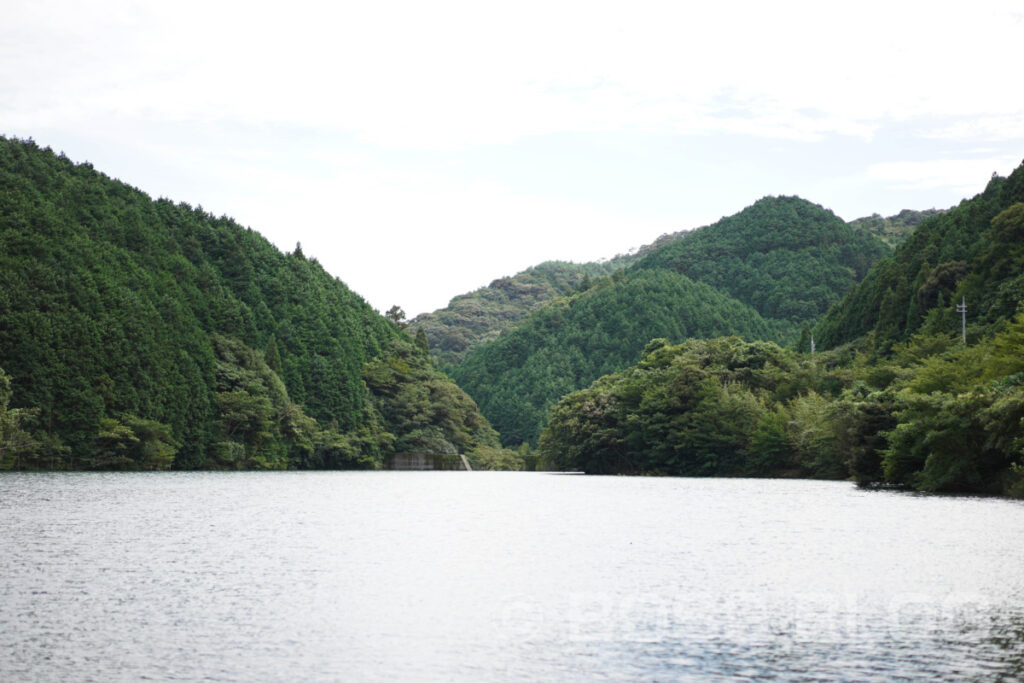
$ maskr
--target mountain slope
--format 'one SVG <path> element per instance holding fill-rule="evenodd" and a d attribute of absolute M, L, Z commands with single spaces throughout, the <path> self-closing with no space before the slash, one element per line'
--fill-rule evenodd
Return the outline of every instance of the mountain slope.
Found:
<path fill-rule="evenodd" d="M 810 321 L 822 314 L 868 271 L 869 267 L 890 251 L 879 239 L 846 224 L 832 212 L 798 197 L 766 197 L 734 215 L 692 232 L 654 251 L 635 265 L 637 269 L 668 268 L 716 288 L 753 307 L 763 316 L 798 323 Z"/>
<path fill-rule="evenodd" d="M 500 278 L 473 292 L 454 297 L 446 308 L 418 316 L 409 323 L 412 331 L 423 330 L 433 358 L 443 366 L 458 364 L 471 347 L 493 340 L 504 330 L 513 326 L 534 310 L 557 297 L 567 295 L 588 282 L 590 278 L 607 275 L 630 263 L 630 257 L 617 257 L 606 262 L 581 264 L 553 261 L 542 263 L 510 277 Z"/>
<path fill-rule="evenodd" d="M 650 339 L 657 337 L 680 339 L 736 334 L 751 338 L 775 338 L 779 331 L 749 307 L 705 285 L 668 270 L 644 270 L 627 274 L 621 271 L 594 284 L 590 289 L 557 300 L 540 309 L 490 343 L 474 348 L 460 365 L 450 368 L 451 376 L 477 401 L 482 411 L 500 433 L 504 444 L 534 443 L 546 421 L 548 408 L 565 394 L 586 386 L 597 378 L 633 363 Z"/>
<path fill-rule="evenodd" d="M 381 416 L 380 406 L 389 397 L 368 392 L 363 373 L 373 360 L 401 356 L 412 342 L 300 249 L 286 256 L 257 233 L 195 207 L 152 199 L 137 190 L 28 142 L 0 139 L 0 365 L 11 378 L 12 406 L 34 412 L 34 435 L 64 467 L 142 468 L 147 425 L 163 436 L 150 438 L 176 453 L 172 461 L 162 458 L 159 464 L 185 468 L 374 465 L 401 436 Z M 486 422 L 462 405 L 458 419 L 486 438 Z"/>
<path fill-rule="evenodd" d="M 684 476 L 810 476 L 841 479 L 846 473 L 840 458 L 829 452 L 827 440 L 818 436 L 822 413 L 818 408 L 825 399 L 818 393 L 835 381 L 825 370 L 826 364 L 814 363 L 809 355 L 792 352 L 766 342 L 745 342 L 732 336 L 710 340 L 690 339 L 677 346 L 660 339 L 649 344 L 639 362 L 624 370 L 606 376 L 586 388 L 563 398 L 553 409 L 551 419 L 540 438 L 539 451 L 553 468 L 605 474 L 664 474 Z"/>
<path fill-rule="evenodd" d="M 417 316 L 408 324 L 414 333 L 423 330 L 433 358 L 443 367 L 458 365 L 472 347 L 491 341 L 535 310 L 554 299 L 588 287 L 592 278 L 608 275 L 628 266 L 655 250 L 685 235 L 686 231 L 662 234 L 654 242 L 598 262 L 579 263 L 548 261 L 511 276 L 500 278 L 472 292 L 454 297 L 446 308 Z"/>
<path fill-rule="evenodd" d="M 1007 178 L 993 178 L 983 193 L 922 224 L 893 257 L 880 263 L 818 326 L 819 340 L 834 341 L 829 335 L 844 331 L 868 353 L 853 353 L 845 346 L 808 356 L 761 343 L 747 344 L 735 339 L 691 340 L 674 347 L 661 340 L 648 346 L 640 362 L 561 399 L 539 440 L 538 453 L 552 467 L 592 472 L 702 476 L 805 476 L 854 479 L 859 485 L 1024 497 L 1024 437 L 1024 200 L 1024 165 Z M 966 343 L 962 343 L 955 302 L 965 297 L 971 317 Z"/>
<path fill-rule="evenodd" d="M 818 323 L 815 335 L 823 347 L 839 345 L 871 334 L 877 348 L 883 352 L 917 332 L 952 331 L 959 327 L 953 303 L 967 296 L 970 322 L 984 326 L 1011 316 L 1024 293 L 1024 280 L 1013 269 L 1013 257 L 1020 258 L 1021 242 L 1014 226 L 1017 220 L 1012 212 L 996 223 L 996 217 L 1024 201 L 1024 168 L 1022 164 L 1007 178 L 993 176 L 983 192 L 942 214 L 924 221 L 891 257 L 880 262 Z"/>
<path fill-rule="evenodd" d="M 701 476 L 805 476 L 852 479 L 865 486 L 887 486 L 919 490 L 1024 496 L 1024 437 L 1024 172 L 1024 164 L 1007 178 L 994 177 L 983 193 L 923 222 L 892 256 L 875 265 L 842 302 L 834 305 L 815 331 L 822 345 L 859 341 L 870 353 L 853 353 L 847 346 L 810 355 L 737 339 L 689 340 L 675 347 L 663 340 L 650 343 L 637 363 L 564 397 L 552 410 L 537 449 L 550 467 L 591 472 Z M 953 303 L 966 298 L 971 318 L 966 345 L 959 340 L 960 321 Z"/>
<path fill-rule="evenodd" d="M 891 357 L 867 361 L 866 355 L 836 350 L 803 355 L 763 342 L 747 343 L 737 339 L 689 340 L 675 347 L 660 339 L 648 345 L 639 363 L 563 398 L 554 408 L 537 447 L 549 467 L 607 474 L 665 474 L 689 476 L 791 476 L 855 480 L 862 486 L 886 486 L 931 491 L 996 494 L 1024 497 L 1024 469 L 1020 465 L 1024 407 L 1024 315 L 1003 322 L 998 330 L 966 345 L 948 334 L 922 335 L 897 348 Z"/>
<path fill-rule="evenodd" d="M 801 324 L 810 324 L 850 287 L 888 248 L 877 239 L 848 226 L 831 212 L 797 197 L 764 198 L 736 215 L 661 243 L 633 264 L 587 290 L 538 310 L 490 343 L 471 348 L 460 365 L 448 371 L 479 404 L 484 415 L 498 428 L 506 445 L 535 441 L 547 419 L 547 411 L 562 395 L 583 388 L 602 374 L 618 371 L 636 361 L 647 342 L 659 336 L 674 341 L 728 335 L 775 341 L 796 341 Z"/>
<path fill-rule="evenodd" d="M 877 213 L 853 220 L 848 223 L 852 227 L 865 231 L 877 237 L 893 248 L 905 241 L 922 222 L 937 215 L 941 214 L 944 210 L 932 209 L 920 211 L 905 209 L 893 216 L 883 217 Z"/>

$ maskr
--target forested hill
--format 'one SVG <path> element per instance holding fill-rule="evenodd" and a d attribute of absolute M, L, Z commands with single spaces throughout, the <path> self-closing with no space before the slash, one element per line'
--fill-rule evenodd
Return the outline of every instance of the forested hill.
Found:
<path fill-rule="evenodd" d="M 454 297 L 446 308 L 420 315 L 408 323 L 414 332 L 423 331 L 428 341 L 431 355 L 443 368 L 459 364 L 472 347 L 491 341 L 535 310 L 554 299 L 589 287 L 592 280 L 624 268 L 664 245 L 681 237 L 686 231 L 662 234 L 654 242 L 598 262 L 576 263 L 561 261 L 548 261 L 511 276 L 497 279 L 475 291 Z"/>
<path fill-rule="evenodd" d="M 692 232 L 652 252 L 633 266 L 638 269 L 668 268 L 711 286 L 755 308 L 762 316 L 797 323 L 809 321 L 822 314 L 864 276 L 870 266 L 889 253 L 888 247 L 876 237 L 848 225 L 828 209 L 796 197 L 766 197 L 734 215 Z"/>
<path fill-rule="evenodd" d="M 297 248 L 286 256 L 257 233 L 201 209 L 157 199 L 27 141 L 0 139 L 0 430 L 0 468 L 63 467 L 117 469 L 377 466 L 390 450 L 468 451 L 496 443 L 496 436 L 464 393 L 433 369 L 423 349 Z"/>
<path fill-rule="evenodd" d="M 879 263 L 818 325 L 819 351 L 812 355 L 739 339 L 690 340 L 675 346 L 662 339 L 648 345 L 638 363 L 563 398 L 553 409 L 537 449 L 552 467 L 590 472 L 719 476 L 801 476 L 851 478 L 863 485 L 1024 496 L 1024 352 L 1024 164 L 1007 178 L 993 177 L 983 193 L 923 222 L 892 256 Z M 956 302 L 967 300 L 969 328 L 963 344 Z"/>
<path fill-rule="evenodd" d="M 1021 426 L 1024 412 L 1024 312 L 1002 324 L 999 331 L 966 345 L 949 334 L 920 336 L 899 347 L 891 358 L 866 362 L 866 355 L 835 351 L 800 354 L 763 342 L 744 342 L 736 338 L 690 340 L 676 346 L 659 339 L 648 345 L 639 363 L 563 398 L 554 409 L 537 448 L 550 467 L 606 474 L 661 474 L 691 476 L 751 476 L 853 479 L 861 485 L 1024 496 Z"/>
<path fill-rule="evenodd" d="M 656 336 L 680 339 L 738 334 L 748 338 L 778 338 L 780 330 L 749 307 L 704 284 L 697 283 L 675 272 L 663 269 L 616 273 L 593 283 L 589 289 L 556 300 L 538 310 L 491 342 L 472 349 L 462 363 L 449 369 L 454 379 L 476 400 L 484 414 L 498 430 L 505 446 L 535 442 L 547 419 L 547 409 L 565 394 L 588 385 L 599 377 L 634 363 L 647 343 Z"/>
<path fill-rule="evenodd" d="M 823 313 L 829 302 L 846 292 L 853 281 L 864 275 L 864 263 L 873 263 L 888 251 L 866 235 L 872 235 L 891 247 L 903 241 L 923 220 L 942 212 L 934 209 L 923 211 L 905 210 L 886 219 L 877 214 L 848 222 L 849 230 L 838 227 L 841 220 L 832 213 L 800 198 L 765 198 L 746 211 L 698 231 L 681 231 L 663 235 L 652 243 L 604 261 L 579 264 L 556 261 L 545 262 L 510 277 L 500 278 L 477 290 L 454 297 L 446 308 L 418 316 L 409 323 L 412 330 L 423 330 L 428 340 L 432 357 L 444 367 L 459 364 L 472 347 L 489 342 L 550 300 L 588 287 L 592 279 L 629 266 L 650 256 L 647 266 L 664 267 L 668 261 L 690 277 L 719 286 L 734 273 L 780 290 L 775 293 L 764 293 L 762 298 L 788 297 L 794 306 Z M 694 261 L 718 260 L 723 255 L 738 262 L 720 264 L 728 275 L 717 278 L 712 270 L 691 267 Z M 778 242 L 766 245 L 760 226 L 752 243 L 744 229 L 762 225 L 772 220 Z M 777 279 L 788 277 L 787 267 L 798 266 L 808 277 L 796 287 L 779 286 Z M 666 250 L 668 244 L 695 236 L 695 240 Z M 738 288 L 736 293 L 753 305 L 755 298 Z M 770 304 L 759 308 L 761 314 L 777 314 Z M 802 223 L 808 223 L 821 234 L 810 235 Z M 727 233 L 732 244 L 726 248 L 722 239 Z M 802 321 L 808 316 L 797 310 L 795 318 Z M 765 250 L 773 252 L 771 258 L 764 257 Z M 815 258 L 828 264 L 813 264 Z M 814 275 L 826 276 L 820 283 Z"/>
<path fill-rule="evenodd" d="M 544 262 L 512 276 L 496 279 L 488 285 L 472 292 L 454 297 L 446 308 L 418 316 L 409 323 L 413 331 L 423 330 L 429 345 L 432 357 L 443 366 L 458 364 L 471 347 L 494 339 L 504 330 L 510 328 L 534 310 L 557 297 L 566 295 L 581 287 L 586 288 L 591 278 L 609 274 L 631 262 L 632 256 L 621 256 L 602 262 L 581 264 L 557 261 Z"/>
<path fill-rule="evenodd" d="M 824 346 L 835 346 L 869 335 L 876 349 L 884 353 L 917 332 L 926 334 L 957 329 L 959 320 L 953 304 L 967 298 L 968 320 L 972 334 L 983 332 L 993 324 L 1012 316 L 1024 294 L 1024 229 L 1021 225 L 1022 203 L 1024 199 L 1024 168 L 1022 164 L 1007 178 L 994 176 L 982 193 L 941 214 L 924 221 L 893 255 L 877 264 L 857 286 L 818 324 L 815 337 Z"/>
<path fill-rule="evenodd" d="M 790 343 L 796 342 L 801 326 L 809 325 L 848 290 L 888 248 L 876 238 L 847 225 L 831 212 L 797 197 L 764 198 L 738 214 L 711 225 L 662 242 L 630 266 L 591 284 L 591 288 L 541 308 L 492 342 L 470 349 L 460 365 L 449 369 L 453 377 L 475 399 L 507 445 L 536 441 L 550 408 L 564 394 L 584 387 L 601 375 L 623 369 L 638 359 L 640 352 L 652 338 L 663 337 L 674 341 L 728 335 Z"/>

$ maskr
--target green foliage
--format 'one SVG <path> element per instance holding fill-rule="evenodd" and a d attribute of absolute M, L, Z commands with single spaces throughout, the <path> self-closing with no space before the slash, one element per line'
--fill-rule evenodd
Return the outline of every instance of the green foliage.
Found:
<path fill-rule="evenodd" d="M 537 446 L 542 456 L 557 469 L 576 469 L 596 473 L 664 474 L 694 476 L 845 476 L 831 397 L 818 393 L 835 384 L 836 370 L 768 342 L 748 342 L 732 337 L 707 340 L 691 340 L 675 347 L 658 340 L 649 345 L 637 366 L 602 378 L 587 389 L 568 395 L 554 409 Z"/>
<path fill-rule="evenodd" d="M 870 216 L 857 219 L 849 222 L 850 226 L 874 235 L 893 248 L 905 241 L 924 220 L 943 213 L 942 210 L 932 209 L 920 211 L 904 209 L 894 216 L 884 217 L 876 213 Z"/>
<path fill-rule="evenodd" d="M 789 437 L 790 432 L 788 415 L 784 405 L 777 405 L 772 408 L 762 411 L 755 426 L 750 435 L 749 453 L 745 469 L 751 476 L 770 476 L 790 471 L 793 449 Z"/>
<path fill-rule="evenodd" d="M 588 388 L 565 397 L 554 409 L 538 444 L 541 455 L 556 469 L 577 469 L 594 473 L 664 474 L 695 476 L 805 476 L 853 479 L 863 485 L 898 486 L 928 491 L 1024 494 L 1024 312 L 996 334 L 971 347 L 950 343 L 948 337 L 919 336 L 898 349 L 892 360 L 866 361 L 865 356 L 803 355 L 761 342 L 749 343 L 736 339 L 692 340 L 676 347 L 652 341 L 637 366 L 600 379 Z M 872 388 L 866 379 L 885 377 L 884 387 Z"/>
<path fill-rule="evenodd" d="M 888 445 L 887 435 L 897 425 L 895 399 L 891 391 L 871 391 L 862 383 L 843 393 L 836 406 L 836 414 L 842 418 L 838 431 L 840 448 L 845 451 L 845 460 L 851 477 L 860 485 L 870 485 L 884 482 L 882 463 L 883 454 Z"/>
<path fill-rule="evenodd" d="M 592 278 L 610 274 L 633 260 L 634 256 L 623 256 L 601 263 L 578 264 L 565 262 L 546 262 L 510 277 L 500 278 L 473 292 L 454 297 L 446 308 L 430 313 L 417 316 L 409 325 L 418 333 L 423 332 L 435 361 L 446 367 L 457 365 L 473 347 L 497 338 L 501 332 L 514 326 L 533 311 L 556 298 L 589 288 Z"/>
<path fill-rule="evenodd" d="M 81 464 L 88 469 L 103 470 L 165 470 L 171 467 L 179 445 L 173 437 L 169 426 L 151 420 L 147 420 L 125 414 L 121 419 L 101 418 L 93 452 Z"/>
<path fill-rule="evenodd" d="M 628 367 L 652 337 L 676 340 L 732 335 L 797 344 L 803 351 L 810 348 L 810 325 L 888 250 L 878 239 L 848 226 L 828 210 L 794 197 L 765 198 L 740 213 L 699 230 L 661 240 L 633 264 L 606 277 L 590 281 L 586 289 L 546 304 L 493 341 L 472 348 L 449 373 L 478 401 L 484 414 L 501 433 L 503 444 L 535 443 L 552 405 L 565 394 L 582 388 L 602 375 Z M 727 406 L 735 397 L 727 394 L 719 397 Z M 802 322 L 805 336 L 797 341 Z"/>
<path fill-rule="evenodd" d="M 933 353 L 913 355 L 902 349 L 895 362 L 910 362 L 895 382 L 897 424 L 889 433 L 889 446 L 884 454 L 882 479 L 887 483 L 935 491 L 1011 492 L 1017 479 L 1015 467 L 1024 451 L 1024 313 L 1006 324 L 1004 330 L 974 346 L 932 344 Z M 907 345 L 911 349 L 927 342 L 927 338 L 919 338 Z"/>
<path fill-rule="evenodd" d="M 283 469 L 288 466 L 289 445 L 301 450 L 309 450 L 316 421 L 306 417 L 300 408 L 291 402 L 283 382 L 258 353 L 237 340 L 216 335 L 212 338 L 216 355 L 216 421 L 214 452 L 217 467 L 232 469 Z"/>
<path fill-rule="evenodd" d="M 926 491 L 979 492 L 1024 496 L 1024 312 L 995 334 L 967 347 L 944 335 L 919 335 L 895 349 L 890 360 L 830 352 L 806 356 L 762 342 L 750 343 L 736 339 L 692 340 L 676 347 L 655 339 L 636 366 L 600 379 L 587 389 L 568 395 L 555 407 L 538 445 L 542 456 L 555 468 L 600 473 L 665 474 L 696 476 L 805 476 L 855 479 L 859 484 L 904 487 Z"/>
<path fill-rule="evenodd" d="M 553 302 L 489 344 L 477 348 L 459 365 L 449 370 L 454 378 L 479 404 L 483 413 L 501 434 L 505 446 L 515 446 L 524 442 L 534 444 L 546 421 L 548 409 L 563 396 L 588 384 L 601 376 L 621 369 L 636 361 L 647 342 L 656 336 L 677 339 L 718 336 L 732 333 L 754 338 L 778 336 L 777 327 L 768 323 L 748 307 L 706 286 L 669 270 L 643 270 L 621 279 L 605 278 L 587 290 Z"/>
<path fill-rule="evenodd" d="M 430 351 L 429 346 L 429 342 L 423 329 L 418 327 L 415 332 L 414 341 L 418 349 L 425 354 L 429 354 Z"/>
<path fill-rule="evenodd" d="M 471 453 L 480 448 L 489 448 L 498 445 L 497 434 L 480 414 L 475 403 L 465 392 L 436 370 L 428 355 L 408 338 L 395 338 L 389 345 L 381 359 L 368 363 L 364 369 L 364 381 L 373 395 L 372 404 L 396 440 L 385 448 L 385 452 L 439 454 Z"/>
<path fill-rule="evenodd" d="M 521 471 L 527 469 L 526 460 L 521 453 L 515 450 L 489 446 L 483 446 L 475 450 L 468 458 L 473 470 L 492 470 Z"/>
<path fill-rule="evenodd" d="M 969 275 L 965 279 L 961 291 L 955 292 L 970 299 L 976 312 L 974 318 L 984 324 L 992 324 L 1014 315 L 1024 297 L 1024 203 L 1017 202 L 993 218 L 989 230 L 983 234 L 987 246 L 976 256 Z"/>
<path fill-rule="evenodd" d="M 840 435 L 837 428 L 837 404 L 832 400 L 812 390 L 805 394 L 795 398 L 786 406 L 788 415 L 786 434 L 794 452 L 795 463 L 802 472 L 813 472 L 818 476 L 829 478 L 844 478 L 847 474 L 845 463 L 840 458 Z"/>
<path fill-rule="evenodd" d="M 400 329 L 405 329 L 407 325 L 406 315 L 403 309 L 396 305 L 394 305 L 384 314 L 386 318 L 394 324 Z"/>
<path fill-rule="evenodd" d="M 404 334 L 300 250 L 284 255 L 261 236 L 227 218 L 163 199 L 154 201 L 141 192 L 26 141 L 0 139 L 0 363 L 9 373 L 14 402 L 6 410 L 10 444 L 28 433 L 34 446 L 6 446 L 0 466 L 26 468 L 162 469 L 380 466 L 381 454 L 396 438 L 363 381 L 364 367 Z M 455 388 L 438 375 L 428 394 Z"/>
<path fill-rule="evenodd" d="M 1024 228 L 1024 168 L 1022 164 L 1007 178 L 994 176 L 982 193 L 941 214 L 925 220 L 892 256 L 878 263 L 817 325 L 815 336 L 823 349 L 867 337 L 877 354 L 887 354 L 893 346 L 905 341 L 918 332 L 929 334 L 959 329 L 960 316 L 956 314 L 953 304 L 966 297 L 971 321 L 977 333 L 983 333 L 1013 314 L 1024 295 L 1024 247 L 1021 240 Z"/>
<path fill-rule="evenodd" d="M 29 432 L 23 429 L 24 424 L 34 413 L 30 410 L 10 408 L 11 391 L 9 378 L 4 371 L 0 368 L 0 470 L 17 468 L 21 459 L 35 450 L 38 445 Z"/>
<path fill-rule="evenodd" d="M 868 233 L 852 228 L 828 210 L 796 197 L 767 197 L 737 214 L 695 231 L 651 253 L 635 265 L 639 269 L 668 268 L 711 286 L 754 308 L 764 317 L 798 323 L 814 320 L 838 300 L 881 258 L 889 252 L 885 244 Z"/>

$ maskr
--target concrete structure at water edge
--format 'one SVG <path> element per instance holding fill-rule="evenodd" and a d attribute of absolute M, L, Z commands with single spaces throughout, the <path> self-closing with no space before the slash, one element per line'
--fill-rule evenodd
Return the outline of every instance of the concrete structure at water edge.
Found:
<path fill-rule="evenodd" d="M 459 454 L 398 453 L 385 456 L 384 461 L 384 469 L 391 470 L 458 470 L 473 471 L 465 455 Z"/>

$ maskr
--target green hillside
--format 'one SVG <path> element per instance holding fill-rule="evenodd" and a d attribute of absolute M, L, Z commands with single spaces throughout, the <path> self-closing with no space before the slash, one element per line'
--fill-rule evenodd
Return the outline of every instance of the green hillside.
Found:
<path fill-rule="evenodd" d="M 651 341 L 638 364 L 603 378 L 585 389 L 567 396 L 553 409 L 551 419 L 540 438 L 539 451 L 555 468 L 606 474 L 654 474 L 692 476 L 808 476 L 840 478 L 847 474 L 842 460 L 861 446 L 857 439 L 832 440 L 823 423 L 829 395 L 842 386 L 841 378 L 826 366 L 812 363 L 809 356 L 782 349 L 770 342 L 745 342 L 734 336 L 710 340 L 692 339 L 675 346 L 662 339 Z"/>
<path fill-rule="evenodd" d="M 411 340 L 298 248 L 286 256 L 255 232 L 196 207 L 159 200 L 27 141 L 0 139 L 0 367 L 5 372 L 2 390 L 8 435 L 19 434 L 21 447 L 0 449 L 0 467 L 192 468 L 377 466 L 387 451 L 410 442 L 410 426 L 391 420 L 395 400 L 408 402 L 401 410 L 419 413 L 418 429 L 432 428 L 430 438 L 466 450 L 496 439 L 470 400 L 439 374 L 407 359 L 417 351 Z M 371 393 L 364 378 L 381 361 L 397 368 L 387 382 L 377 377 Z M 400 390 L 408 384 L 432 387 L 421 395 Z"/>
<path fill-rule="evenodd" d="M 1024 495 L 1024 285 L 1024 165 L 1007 178 L 993 178 L 983 193 L 923 222 L 892 256 L 882 261 L 820 322 L 816 334 L 822 345 L 843 345 L 825 353 L 801 354 L 761 342 L 749 343 L 738 339 L 692 340 L 673 346 L 663 339 L 648 345 L 640 362 L 561 399 L 539 441 L 539 453 L 552 467 L 590 472 L 711 476 L 799 476 L 850 478 L 865 486 L 888 486 L 930 491 Z M 970 322 L 966 344 L 962 343 L 956 302 L 966 297 Z"/>
<path fill-rule="evenodd" d="M 1022 314 L 1004 324 L 999 332 L 966 346 L 949 335 L 920 336 L 898 348 L 891 359 L 870 361 L 863 355 L 834 352 L 801 355 L 764 342 L 747 343 L 737 339 L 691 340 L 675 347 L 662 340 L 650 343 L 639 363 L 563 398 L 552 410 L 552 416 L 539 441 L 539 454 L 551 468 L 608 474 L 651 474 L 697 476 L 755 476 L 853 479 L 863 486 L 886 486 L 931 491 L 1001 494 L 1024 497 L 1024 352 L 1024 318 Z"/>
<path fill-rule="evenodd" d="M 433 356 L 444 368 L 459 364 L 473 347 L 492 341 L 547 302 L 588 286 L 589 280 L 636 264 L 640 268 L 670 268 L 721 290 L 754 307 L 765 317 L 787 320 L 791 331 L 822 313 L 867 271 L 867 267 L 889 252 L 884 243 L 869 234 L 879 227 L 869 222 L 848 226 L 831 212 L 796 197 L 765 198 L 736 215 L 695 231 L 667 234 L 631 253 L 598 263 L 546 262 L 510 277 L 501 278 L 476 291 L 453 298 L 447 308 L 419 316 L 409 324 L 413 330 L 424 330 Z M 903 212 L 899 218 L 899 226 L 913 222 L 920 212 Z"/>
<path fill-rule="evenodd" d="M 703 284 L 666 269 L 629 272 L 619 271 L 594 283 L 590 289 L 557 300 L 540 309 L 490 343 L 475 348 L 461 364 L 450 369 L 453 378 L 477 401 L 482 411 L 500 433 L 504 444 L 534 443 L 547 418 L 547 409 L 565 394 L 583 387 L 599 377 L 635 362 L 647 342 L 656 336 L 680 339 L 737 334 L 750 338 L 778 338 L 779 327 L 766 321 L 751 308 Z"/>
<path fill-rule="evenodd" d="M 579 288 L 589 286 L 589 279 L 612 273 L 625 266 L 632 259 L 626 256 L 599 263 L 580 264 L 555 261 L 546 262 L 509 277 L 500 278 L 473 292 L 454 297 L 446 308 L 418 316 L 408 324 L 413 331 L 423 330 L 429 345 L 431 356 L 442 366 L 457 365 L 472 347 L 493 340 L 503 331 L 513 326 L 534 310 L 557 297 L 567 295 Z"/>
<path fill-rule="evenodd" d="M 993 177 L 983 192 L 944 213 L 924 221 L 891 257 L 882 261 L 818 324 L 815 336 L 823 347 L 837 346 L 870 335 L 877 350 L 884 352 L 918 332 L 928 333 L 958 329 L 958 317 L 952 305 L 966 296 L 972 333 L 980 333 L 993 323 L 1013 315 L 1024 291 L 1024 277 L 1021 273 L 1023 253 L 1016 205 L 1024 201 L 1024 166 L 1020 166 L 1007 178 Z M 993 220 L 1008 210 L 997 222 Z"/>
<path fill-rule="evenodd" d="M 442 368 L 457 365 L 473 347 L 491 341 L 535 310 L 556 298 L 589 287 L 591 280 L 624 268 L 664 245 L 681 237 L 685 232 L 661 234 L 655 241 L 602 261 L 583 263 L 548 261 L 511 276 L 500 278 L 472 292 L 454 297 L 446 308 L 418 316 L 408 324 L 413 332 L 423 331 L 428 341 L 431 355 Z"/>
<path fill-rule="evenodd" d="M 884 217 L 877 213 L 850 221 L 851 227 L 867 232 L 877 237 L 890 246 L 894 248 L 906 240 L 921 223 L 928 219 L 941 214 L 944 210 L 932 209 L 920 211 L 905 209 L 890 217 Z"/>
<path fill-rule="evenodd" d="M 633 266 L 638 269 L 668 268 L 711 286 L 755 308 L 763 317 L 801 323 L 813 320 L 844 295 L 881 258 L 890 252 L 885 244 L 871 235 L 848 225 L 830 211 L 798 197 L 766 197 L 734 215 L 692 232 L 652 252 Z"/>
<path fill-rule="evenodd" d="M 650 339 L 661 336 L 675 341 L 728 335 L 796 344 L 801 326 L 811 324 L 889 249 L 877 238 L 848 226 L 831 212 L 797 197 L 764 198 L 738 214 L 692 232 L 662 240 L 631 265 L 583 293 L 540 309 L 492 342 L 470 349 L 460 366 L 449 368 L 453 377 L 478 402 L 484 414 L 501 433 L 504 444 L 534 443 L 547 419 L 548 409 L 564 394 L 582 388 L 601 375 L 620 370 L 634 362 Z"/>

